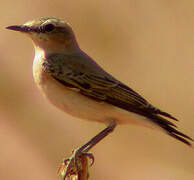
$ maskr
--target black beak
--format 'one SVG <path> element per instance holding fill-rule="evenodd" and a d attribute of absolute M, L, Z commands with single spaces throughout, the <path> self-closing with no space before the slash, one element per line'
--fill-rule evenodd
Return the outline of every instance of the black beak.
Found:
<path fill-rule="evenodd" d="M 15 25 L 13 26 L 9 26 L 5 28 L 7 29 L 21 32 L 29 32 L 33 30 L 29 27 L 22 25 Z"/>

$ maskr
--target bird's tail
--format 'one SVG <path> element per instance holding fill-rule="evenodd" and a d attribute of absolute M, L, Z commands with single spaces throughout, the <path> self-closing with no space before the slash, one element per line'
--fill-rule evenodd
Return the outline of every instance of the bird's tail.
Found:
<path fill-rule="evenodd" d="M 152 114 L 151 117 L 148 117 L 151 119 L 164 130 L 167 134 L 176 139 L 190 146 L 192 146 L 192 144 L 188 141 L 194 141 L 192 138 L 177 130 L 177 126 L 173 123 L 169 121 L 161 116 L 160 115 Z M 172 119 L 175 119 L 174 117 L 172 118 L 172 116 L 168 114 L 167 118 L 168 117 Z M 166 116 L 166 114 L 163 114 L 159 113 L 162 115 Z"/>

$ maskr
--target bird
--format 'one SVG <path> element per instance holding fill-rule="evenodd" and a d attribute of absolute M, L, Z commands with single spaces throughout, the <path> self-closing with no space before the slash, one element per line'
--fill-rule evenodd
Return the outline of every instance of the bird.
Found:
<path fill-rule="evenodd" d="M 41 17 L 41 18 L 29 21 L 21 25 L 8 26 L 7 29 L 21 32 L 26 35 L 32 40 L 35 50 L 35 56 L 33 62 L 33 77 L 38 87 L 44 96 L 53 104 L 58 108 L 72 116 L 82 119 L 106 124 L 106 128 L 99 133 L 85 144 L 77 149 L 69 159 L 65 178 L 69 175 L 73 166 L 75 166 L 76 160 L 81 153 L 90 156 L 93 160 L 93 155 L 89 154 L 89 150 L 93 147 L 113 131 L 117 125 L 124 124 L 133 124 L 161 130 L 176 139 L 191 147 L 193 139 L 185 134 L 177 130 L 177 126 L 169 120 L 179 121 L 174 116 L 152 105 L 138 93 L 128 86 L 115 78 L 107 72 L 88 55 L 81 49 L 77 41 L 73 30 L 69 23 L 62 19 L 51 17 Z"/>

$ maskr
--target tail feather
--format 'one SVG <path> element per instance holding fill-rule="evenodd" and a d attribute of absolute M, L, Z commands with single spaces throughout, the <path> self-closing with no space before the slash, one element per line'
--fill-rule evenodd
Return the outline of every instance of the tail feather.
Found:
<path fill-rule="evenodd" d="M 177 130 L 172 127 L 168 126 L 167 130 L 169 130 L 167 131 L 178 135 L 190 140 L 193 141 L 193 139 L 186 135 Z"/>
<path fill-rule="evenodd" d="M 188 140 L 186 140 L 183 138 L 177 135 L 172 133 L 168 133 L 170 136 L 184 143 L 189 146 L 193 146 L 192 145 Z"/>
<path fill-rule="evenodd" d="M 151 119 L 163 129 L 165 130 L 167 134 L 176 139 L 186 144 L 187 145 L 192 146 L 190 142 L 189 143 L 189 139 L 190 141 L 194 141 L 192 138 L 177 130 L 175 125 L 169 121 L 162 117 L 157 115 L 152 115 L 152 117 L 148 117 Z"/>

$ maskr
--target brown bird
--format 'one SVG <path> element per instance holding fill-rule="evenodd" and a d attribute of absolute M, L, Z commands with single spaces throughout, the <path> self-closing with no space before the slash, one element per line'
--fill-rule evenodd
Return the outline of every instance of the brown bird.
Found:
<path fill-rule="evenodd" d="M 73 31 L 70 25 L 61 19 L 44 17 L 39 19 L 28 22 L 22 25 L 10 26 L 6 28 L 8 29 L 22 32 L 27 35 L 32 39 L 35 49 L 35 56 L 33 66 L 33 76 L 36 83 L 44 96 L 48 98 L 50 102 L 65 112 L 73 116 L 90 121 L 95 121 L 107 124 L 106 128 L 84 145 L 77 149 L 69 160 L 67 170 L 65 177 L 69 175 L 72 168 L 76 163 L 77 159 L 80 154 L 87 154 L 89 150 L 111 132 L 112 132 L 117 124 L 126 124 L 130 123 L 147 127 L 160 129 L 172 137 L 190 146 L 193 139 L 177 130 L 175 124 L 169 121 L 168 119 L 177 120 L 175 117 L 155 107 L 132 89 L 115 78 L 102 69 L 94 60 L 81 50 L 77 42 Z"/>

